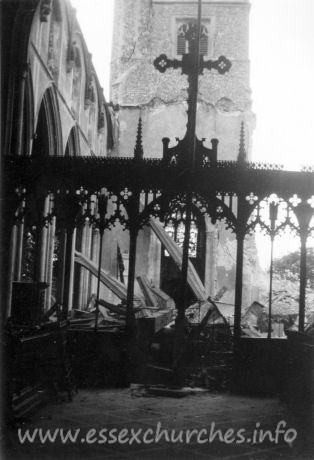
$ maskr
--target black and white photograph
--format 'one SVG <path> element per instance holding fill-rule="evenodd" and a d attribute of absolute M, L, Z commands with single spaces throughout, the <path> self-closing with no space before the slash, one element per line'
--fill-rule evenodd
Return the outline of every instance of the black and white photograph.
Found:
<path fill-rule="evenodd" d="M 1 87 L 1 351 L 1 401 L 0 460 L 234 460 L 314 460 L 314 0 L 2 0 L 0 5 L 1 31 L 0 79 Z"/>

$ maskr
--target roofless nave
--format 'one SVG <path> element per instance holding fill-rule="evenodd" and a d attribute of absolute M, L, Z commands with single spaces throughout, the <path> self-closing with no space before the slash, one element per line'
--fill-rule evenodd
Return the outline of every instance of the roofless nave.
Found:
<path fill-rule="evenodd" d="M 218 29 L 224 2 L 203 2 L 205 13 L 196 20 L 196 3 L 192 13 L 186 10 L 187 27 L 179 23 L 181 50 L 183 30 L 187 46 L 182 58 L 173 60 L 163 52 L 150 68 L 151 73 L 159 71 L 171 75 L 188 74 L 187 131 L 173 147 L 167 137 L 160 139 L 162 157 L 154 158 L 145 134 L 145 122 L 155 115 L 144 105 L 141 118 L 137 116 L 137 132 L 128 138 L 128 145 L 136 145 L 124 157 L 118 153 L 126 132 L 115 145 L 115 131 L 123 128 L 122 118 L 132 118 L 126 103 L 114 108 L 120 111 L 120 128 L 116 124 L 116 113 L 104 99 L 87 50 L 69 2 L 40 1 L 6 3 L 8 49 L 4 55 L 7 71 L 4 77 L 6 121 L 4 128 L 4 226 L 5 322 L 9 320 L 9 337 L 17 335 L 22 342 L 25 337 L 36 341 L 47 340 L 46 329 L 53 338 L 61 331 L 68 341 L 71 336 L 66 320 L 78 309 L 88 311 L 89 298 L 94 294 L 95 320 L 90 332 L 96 337 L 109 332 L 102 325 L 104 310 L 116 306 L 126 319 L 117 336 L 126 351 L 122 358 L 128 372 L 138 364 L 137 347 L 148 339 L 138 321 L 139 298 L 134 290 L 140 259 L 144 272 L 156 273 L 160 265 L 161 248 L 166 249 L 181 269 L 181 277 L 173 293 L 177 310 L 173 369 L 176 382 L 184 366 L 184 345 L 186 338 L 185 311 L 188 306 L 188 285 L 192 289 L 194 301 L 206 303 L 208 295 L 215 296 L 214 287 L 206 279 L 213 267 L 212 261 L 201 272 L 189 262 L 192 227 L 206 221 L 213 225 L 221 223 L 235 235 L 236 243 L 233 354 L 234 384 L 241 386 L 253 370 L 246 364 L 247 353 L 256 346 L 241 336 L 244 245 L 246 239 L 259 225 L 273 238 L 284 227 L 292 227 L 300 237 L 299 333 L 303 334 L 305 323 L 307 238 L 313 230 L 314 184 L 312 171 L 295 172 L 285 171 L 276 166 L 248 162 L 245 134 L 248 130 L 244 116 L 238 124 L 237 158 L 222 161 L 219 153 L 220 139 L 212 138 L 210 146 L 197 137 L 197 96 L 203 70 L 209 84 L 216 70 L 221 77 L 221 84 L 227 86 L 224 73 L 238 76 L 236 56 L 219 57 L 211 50 L 205 58 L 198 53 L 205 50 L 203 19 L 210 26 L 215 18 Z M 288 352 L 288 346 L 261 339 L 257 354 L 267 375 Z M 106 272 L 109 262 L 104 256 L 109 253 L 122 229 L 126 229 L 123 243 L 129 242 L 127 268 L 117 259 Z M 185 231 L 180 249 L 170 241 L 162 224 L 184 225 Z M 247 2 L 230 2 L 228 12 L 233 15 L 247 7 Z M 16 366 L 13 373 L 16 386 L 25 384 Z M 268 346 L 273 351 L 266 365 L 264 357 Z M 153 256 L 155 266 L 151 268 L 145 249 Z M 272 390 L 277 392 L 279 383 L 276 376 Z M 48 320 L 53 313 L 58 320 L 54 323 Z M 157 12 L 162 2 L 153 2 Z M 214 106 L 218 118 L 222 124 L 223 118 Z M 143 311 L 149 307 L 146 295 Z M 211 249 L 205 246 L 207 260 Z M 119 296 L 123 305 L 116 305 Z"/>

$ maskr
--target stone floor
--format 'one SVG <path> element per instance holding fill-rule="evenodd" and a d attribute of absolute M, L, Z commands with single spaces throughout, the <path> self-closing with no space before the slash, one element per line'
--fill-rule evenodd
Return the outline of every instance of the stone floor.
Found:
<path fill-rule="evenodd" d="M 4 435 L 5 449 L 2 457 L 6 460 L 17 460 L 120 459 L 148 460 L 159 459 L 245 459 L 314 459 L 314 452 L 310 446 L 313 436 L 308 417 L 304 417 L 302 413 L 291 415 L 286 406 L 275 399 L 261 399 L 225 394 L 215 394 L 202 391 L 180 398 L 144 395 L 140 388 L 134 386 L 128 389 L 82 390 L 74 397 L 73 402 L 53 402 L 42 408 L 20 427 L 23 435 L 27 429 L 41 428 L 44 434 L 48 428 L 52 433 L 56 428 L 71 429 L 73 434 L 76 429 L 80 429 L 77 441 L 62 443 L 58 435 L 54 443 L 42 443 L 37 436 L 34 443 L 27 442 L 21 443 L 18 438 L 17 428 Z M 267 440 L 252 444 L 256 423 L 260 423 L 259 429 L 270 430 L 274 436 L 277 425 L 280 420 L 288 422 L 285 429 L 294 428 L 299 432 L 296 441 L 290 445 L 285 442 L 281 433 L 278 444 Z M 177 436 L 183 430 L 183 442 L 167 442 L 164 435 L 159 442 L 143 443 L 143 435 L 150 427 L 146 440 L 153 440 L 159 421 L 162 429 L 173 430 Z M 237 435 L 232 443 L 232 433 L 225 439 L 231 443 L 221 442 L 217 434 L 214 441 L 202 443 L 197 441 L 204 441 L 206 433 L 199 430 L 206 428 L 209 436 L 210 428 L 214 421 L 216 430 L 220 429 L 223 436 L 230 427 L 236 432 L 242 428 L 243 441 Z M 123 428 L 129 430 L 121 439 L 128 442 L 123 444 L 116 442 L 110 444 L 108 433 L 115 427 L 116 431 L 111 434 L 117 436 Z M 190 443 L 186 443 L 186 434 L 188 429 L 198 429 L 198 433 L 192 434 Z M 140 444 L 134 439 L 131 444 L 131 430 L 142 430 L 138 437 Z M 99 433 L 105 427 L 107 431 L 107 443 L 98 443 L 104 440 Z M 85 439 L 88 431 L 95 427 L 96 432 L 90 432 L 90 442 Z M 259 433 L 255 432 L 258 440 Z"/>

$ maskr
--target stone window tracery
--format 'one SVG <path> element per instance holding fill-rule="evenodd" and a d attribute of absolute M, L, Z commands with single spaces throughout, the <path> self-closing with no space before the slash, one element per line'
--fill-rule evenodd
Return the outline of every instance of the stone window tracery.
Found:
<path fill-rule="evenodd" d="M 180 223 L 174 222 L 170 222 L 166 225 L 165 229 L 168 234 L 178 245 L 181 249 L 183 246 L 185 230 L 185 223 L 181 221 Z M 191 223 L 190 233 L 189 252 L 189 257 L 193 258 L 197 258 L 198 240 L 198 230 L 197 225 L 195 220 L 192 220 Z M 165 249 L 164 254 L 165 256 L 169 256 L 168 252 Z"/>
<path fill-rule="evenodd" d="M 192 34 L 196 34 L 196 21 L 190 21 L 185 23 L 180 24 L 177 30 L 177 55 L 181 55 L 185 54 L 189 52 L 188 41 L 188 37 Z M 203 24 L 201 25 L 200 40 L 200 54 L 204 55 L 208 55 L 208 28 Z"/>

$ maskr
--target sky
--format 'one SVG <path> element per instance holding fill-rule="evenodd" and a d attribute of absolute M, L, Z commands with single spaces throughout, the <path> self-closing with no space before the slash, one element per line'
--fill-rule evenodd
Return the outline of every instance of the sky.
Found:
<path fill-rule="evenodd" d="M 256 126 L 253 136 L 252 160 L 256 161 L 283 164 L 286 169 L 298 169 L 305 165 L 314 165 L 314 0 L 251 0 L 250 25 L 250 62 L 253 109 L 256 116 Z M 78 18 L 88 47 L 93 56 L 93 62 L 107 100 L 110 100 L 109 87 L 114 0 L 70 0 L 76 9 Z M 293 250 L 297 249 L 299 242 L 283 238 L 276 244 L 278 256 L 286 252 L 288 247 Z"/>
<path fill-rule="evenodd" d="M 300 163 L 314 165 L 314 60 L 314 0 L 252 0 L 250 23 L 250 44 L 251 80 L 253 107 L 257 122 L 253 140 L 253 157 L 270 162 L 286 163 L 291 169 Z"/>
<path fill-rule="evenodd" d="M 110 72 L 111 52 L 113 25 L 114 0 L 70 0 L 72 5 L 76 10 L 77 17 L 80 25 L 89 51 L 92 55 L 92 59 L 97 75 L 104 90 L 104 95 L 109 102 L 109 86 Z"/>

